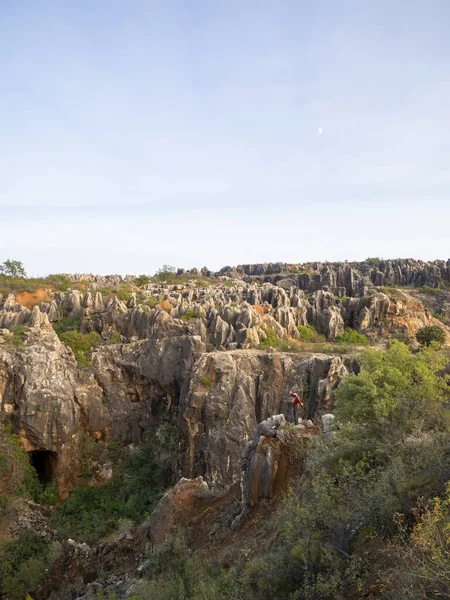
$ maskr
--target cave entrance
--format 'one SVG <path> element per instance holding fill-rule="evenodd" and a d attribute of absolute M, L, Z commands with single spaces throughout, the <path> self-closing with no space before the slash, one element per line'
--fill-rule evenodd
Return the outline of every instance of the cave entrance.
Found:
<path fill-rule="evenodd" d="M 58 453 L 46 450 L 38 450 L 29 452 L 30 458 L 30 462 L 36 471 L 39 480 L 44 486 L 53 480 L 55 476 L 57 464 L 57 454 Z"/>

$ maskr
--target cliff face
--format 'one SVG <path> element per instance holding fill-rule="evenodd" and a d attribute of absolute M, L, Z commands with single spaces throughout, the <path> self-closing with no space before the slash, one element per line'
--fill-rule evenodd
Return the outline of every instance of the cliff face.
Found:
<path fill-rule="evenodd" d="M 294 355 L 285 353 L 245 352 L 210 352 L 204 355 L 195 363 L 188 386 L 181 395 L 178 422 L 179 429 L 182 433 L 183 450 L 180 454 L 181 472 L 189 477 L 204 476 L 207 482 L 213 487 L 230 485 L 240 477 L 240 468 L 238 462 L 243 447 L 253 434 L 258 423 L 274 414 L 283 413 L 291 421 L 289 391 L 294 388 L 300 392 L 304 401 L 306 418 L 312 418 L 330 408 L 330 393 L 351 370 L 357 369 L 356 361 L 348 357 L 336 357 L 324 355 Z"/>
<path fill-rule="evenodd" d="M 83 276 L 87 290 L 50 291 L 35 295 L 36 306 L 28 309 L 22 295 L 0 298 L 0 423 L 11 423 L 28 452 L 50 452 L 48 467 L 57 479 L 61 496 L 67 496 L 79 475 L 83 439 L 104 440 L 112 438 L 124 445 L 150 439 L 162 421 L 172 424 L 180 434 L 176 476 L 203 476 L 211 487 L 227 487 L 239 478 L 238 457 L 257 424 L 272 414 L 283 413 L 288 417 L 287 395 L 292 387 L 303 393 L 308 419 L 331 409 L 330 392 L 348 372 L 358 369 L 354 358 L 334 355 L 331 343 L 325 353 L 301 343 L 301 326 L 309 325 L 330 342 L 348 326 L 365 334 L 377 344 L 398 333 L 413 340 L 416 330 L 424 325 L 437 324 L 450 331 L 433 313 L 447 319 L 450 293 L 443 289 L 432 296 L 434 304 L 425 308 L 426 294 L 413 290 L 374 287 L 384 284 L 430 285 L 444 287 L 449 283 L 450 262 L 374 261 L 359 264 L 247 265 L 213 274 L 203 269 L 201 282 L 184 277 L 177 284 L 149 283 L 136 288 L 133 278 Z M 92 354 L 92 366 L 79 369 L 71 350 L 61 342 L 52 327 L 70 319 L 77 321 L 81 333 L 98 332 L 100 345 Z M 296 353 L 263 351 L 274 340 L 295 345 Z M 126 302 L 101 286 L 130 284 Z M 23 325 L 20 344 L 11 343 L 11 329 Z"/>
<path fill-rule="evenodd" d="M 177 425 L 180 433 L 180 445 L 177 475 L 182 476 L 203 475 L 210 484 L 217 487 L 229 485 L 239 477 L 237 460 L 244 445 L 258 422 L 273 412 L 288 411 L 286 399 L 292 387 L 304 392 L 308 414 L 312 416 L 329 402 L 329 391 L 353 366 L 349 358 L 243 351 L 206 353 L 200 337 L 184 335 L 102 347 L 94 353 L 92 368 L 79 370 L 71 352 L 48 325 L 28 329 L 22 348 L 16 348 L 6 343 L 0 344 L 0 422 L 12 424 L 27 452 L 44 451 L 54 453 L 53 474 L 57 479 L 61 496 L 65 497 L 73 487 L 80 469 L 83 439 L 86 435 L 96 440 L 114 438 L 124 445 L 150 439 L 157 427 L 164 421 Z"/>

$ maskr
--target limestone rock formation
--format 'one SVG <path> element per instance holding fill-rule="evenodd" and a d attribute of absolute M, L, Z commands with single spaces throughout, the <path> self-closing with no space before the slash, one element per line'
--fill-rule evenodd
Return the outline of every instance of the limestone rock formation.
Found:
<path fill-rule="evenodd" d="M 288 429 L 284 414 L 271 416 L 259 424 L 252 440 L 247 443 L 242 453 L 239 464 L 243 472 L 242 479 L 242 510 L 232 523 L 232 527 L 236 527 L 249 513 L 251 508 L 263 500 L 270 500 L 276 495 L 286 490 L 290 479 L 295 471 L 301 469 L 303 465 L 297 447 L 302 445 L 316 433 L 314 427 L 306 429 L 302 424 Z"/>
<path fill-rule="evenodd" d="M 300 343 L 299 326 L 311 325 L 330 342 L 350 326 L 377 342 L 399 334 L 413 340 L 418 328 L 435 323 L 444 328 L 450 342 L 450 330 L 443 321 L 450 315 L 449 293 L 442 289 L 426 307 L 421 291 L 385 287 L 391 285 L 426 285 L 444 288 L 450 280 L 450 262 L 382 261 L 373 259 L 364 263 L 329 263 L 245 265 L 215 273 L 204 270 L 213 285 L 198 285 L 195 280 L 176 283 L 151 282 L 133 289 L 134 278 L 82 276 L 88 288 L 37 294 L 27 309 L 12 293 L 0 298 L 0 423 L 11 423 L 28 452 L 45 452 L 62 497 L 71 491 L 78 474 L 82 440 L 86 436 L 94 440 L 115 439 L 125 445 L 150 439 L 162 421 L 179 429 L 179 446 L 176 476 L 203 477 L 213 489 L 228 487 L 241 476 L 237 464 L 242 445 L 249 440 L 258 423 L 277 412 L 289 417 L 288 391 L 294 387 L 303 395 L 307 419 L 333 410 L 331 392 L 348 373 L 358 369 L 355 359 L 309 352 Z M 63 320 L 61 324 L 79 323 L 80 333 L 98 332 L 102 343 L 92 354 L 92 368 L 79 368 L 70 349 L 59 340 L 50 324 Z M 128 283 L 133 291 L 122 301 L 117 294 L 106 292 L 104 287 Z M 296 353 L 261 351 L 275 342 L 295 345 Z M 79 276 L 70 276 L 71 281 L 80 281 Z"/>
<path fill-rule="evenodd" d="M 91 422 L 100 421 L 101 429 L 109 422 L 100 400 L 102 393 L 92 376 L 82 383 L 78 378 L 76 363 L 72 353 L 59 339 L 50 325 L 31 327 L 26 334 L 26 340 L 20 349 L 8 344 L 0 345 L 0 423 L 11 423 L 19 435 L 22 445 L 28 452 L 39 451 L 58 453 L 58 461 L 54 468 L 54 475 L 57 479 L 61 495 L 65 496 L 73 486 L 76 475 L 73 465 L 77 463 L 77 456 L 79 452 L 80 425 L 83 420 L 88 430 Z"/>
<path fill-rule="evenodd" d="M 304 356 L 295 354 L 235 351 L 206 353 L 195 363 L 188 386 L 183 388 L 178 415 L 178 426 L 182 434 L 182 444 L 183 450 L 180 454 L 180 472 L 189 477 L 204 476 L 208 484 L 214 488 L 229 486 L 240 477 L 238 462 L 243 446 L 251 437 L 259 423 L 273 414 L 281 412 L 291 420 L 289 392 L 293 387 L 301 393 L 305 406 L 305 417 L 311 418 L 323 410 L 330 410 L 330 393 L 347 373 L 357 369 L 356 363 L 347 357 L 332 357 L 325 355 Z"/>

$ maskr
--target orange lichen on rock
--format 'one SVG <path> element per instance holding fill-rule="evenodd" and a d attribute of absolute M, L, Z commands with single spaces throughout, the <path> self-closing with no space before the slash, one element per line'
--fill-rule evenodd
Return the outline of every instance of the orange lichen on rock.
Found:
<path fill-rule="evenodd" d="M 159 307 L 164 310 L 171 310 L 173 307 L 171 303 L 169 301 L 165 300 L 161 302 L 160 301 Z"/>
<path fill-rule="evenodd" d="M 265 313 L 266 315 L 266 311 L 264 307 L 260 305 L 252 305 L 252 307 L 255 311 L 259 313 L 260 316 L 264 316 Z"/>

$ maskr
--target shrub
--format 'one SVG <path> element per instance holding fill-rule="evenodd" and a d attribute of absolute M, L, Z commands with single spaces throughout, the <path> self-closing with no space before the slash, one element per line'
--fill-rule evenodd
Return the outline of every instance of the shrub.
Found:
<path fill-rule="evenodd" d="M 438 288 L 434 288 L 427 285 L 423 285 L 421 289 L 424 293 L 426 293 L 430 295 L 437 296 L 441 293 L 441 290 Z"/>
<path fill-rule="evenodd" d="M 447 321 L 447 319 L 445 315 L 438 313 L 433 313 L 432 317 L 433 316 L 436 319 L 444 323 L 448 322 Z"/>
<path fill-rule="evenodd" d="M 67 331 L 59 335 L 60 339 L 72 349 L 76 360 L 79 367 L 86 367 L 91 366 L 92 352 L 95 347 L 99 345 L 101 339 L 98 333 L 93 331 L 87 334 L 83 334 L 77 331 Z"/>
<path fill-rule="evenodd" d="M 44 279 L 45 283 L 52 286 L 55 290 L 62 291 L 66 291 L 70 289 L 71 283 L 70 279 L 66 275 L 60 274 L 51 274 Z"/>
<path fill-rule="evenodd" d="M 155 460 L 151 446 L 143 445 L 131 452 L 117 451 L 117 458 L 112 478 L 105 486 L 93 488 L 84 486 L 76 488 L 70 497 L 55 510 L 53 517 L 53 524 L 62 537 L 70 537 L 83 541 L 94 542 L 114 530 L 123 519 L 129 519 L 135 523 L 143 521 L 152 511 L 164 490 L 171 482 L 171 472 Z"/>
<path fill-rule="evenodd" d="M 207 377 L 203 377 L 201 381 L 202 386 L 208 389 L 212 387 L 213 383 L 211 379 Z"/>
<path fill-rule="evenodd" d="M 25 334 L 29 329 L 29 327 L 21 325 L 16 325 L 9 333 L 5 334 L 4 338 L 7 343 L 19 348 L 23 346 Z"/>
<path fill-rule="evenodd" d="M 134 290 L 135 289 L 133 285 L 127 283 L 123 283 L 119 285 L 112 291 L 114 292 L 119 299 L 120 300 L 124 302 L 128 302 L 131 298 Z"/>
<path fill-rule="evenodd" d="M 9 542 L 6 546 L 2 557 L 0 557 L 0 590 L 13 600 L 23 600 L 25 597 L 36 585 L 48 566 L 49 564 L 49 544 L 36 533 L 31 530 L 26 530 L 17 541 Z"/>
<path fill-rule="evenodd" d="M 136 278 L 136 285 L 140 287 L 146 285 L 150 283 L 150 277 L 146 275 L 140 275 L 140 276 Z"/>
<path fill-rule="evenodd" d="M 431 342 L 436 342 L 440 345 L 444 344 L 446 338 L 444 330 L 440 326 L 434 325 L 426 326 L 418 330 L 416 334 L 416 338 L 419 343 L 423 346 L 430 346 Z"/>
<path fill-rule="evenodd" d="M 161 301 L 157 298 L 151 296 L 145 300 L 145 305 L 152 309 L 156 307 L 159 303 Z"/>
<path fill-rule="evenodd" d="M 377 424 L 381 426 L 389 426 L 398 431 L 409 431 L 414 424 L 415 420 L 420 418 L 422 423 L 428 418 L 430 423 L 441 420 L 443 415 L 442 406 L 448 395 L 448 385 L 445 377 L 438 377 L 434 374 L 446 364 L 445 358 L 428 349 L 413 355 L 404 344 L 394 340 L 387 351 L 367 350 L 361 360 L 363 371 L 358 375 L 349 375 L 334 393 L 336 400 L 336 415 L 344 422 L 348 421 L 366 425 Z"/>
<path fill-rule="evenodd" d="M 157 270 L 154 276 L 154 279 L 159 282 L 163 282 L 170 283 L 176 281 L 177 277 L 176 272 L 176 268 L 165 263 L 162 267 Z"/>
<path fill-rule="evenodd" d="M 199 279 L 195 281 L 197 287 L 202 288 L 207 288 L 214 284 L 210 281 L 203 279 Z"/>
<path fill-rule="evenodd" d="M 202 317 L 201 313 L 195 311 L 191 309 L 189 309 L 182 315 L 181 319 L 185 321 L 187 321 L 191 319 L 201 318 Z"/>
<path fill-rule="evenodd" d="M 366 261 L 367 263 L 372 266 L 376 266 L 380 263 L 381 259 L 378 257 L 370 257 L 366 259 Z"/>
<path fill-rule="evenodd" d="M 54 323 L 53 322 L 53 327 L 58 336 L 63 333 L 69 331 L 80 331 L 80 317 L 66 317 Z"/>
<path fill-rule="evenodd" d="M 390 337 L 394 340 L 396 340 L 404 344 L 408 345 L 409 343 L 409 339 L 407 335 L 405 333 L 401 332 L 396 332 Z"/>
<path fill-rule="evenodd" d="M 262 350 L 266 350 L 270 349 L 277 350 L 283 352 L 301 352 L 302 348 L 301 344 L 296 340 L 292 339 L 288 340 L 278 338 L 275 332 L 272 328 L 267 327 L 263 327 L 264 332 L 266 337 L 259 344 L 258 348 Z"/>
<path fill-rule="evenodd" d="M 120 333 L 116 330 L 114 330 L 111 335 L 109 340 L 111 344 L 120 344 L 121 342 L 121 337 Z"/>
<path fill-rule="evenodd" d="M 277 597 L 299 600 L 362 598 L 379 597 L 380 587 L 387 593 L 386 598 L 434 598 L 433 589 L 443 593 L 448 579 L 450 553 L 442 552 L 448 530 L 448 508 L 436 510 L 435 504 L 419 536 L 422 553 L 416 567 L 422 566 L 420 585 L 421 594 L 408 595 L 411 569 L 405 560 L 420 531 L 411 528 L 418 513 L 414 509 L 419 497 L 429 498 L 442 493 L 450 475 L 449 411 L 446 404 L 450 398 L 447 379 L 435 374 L 446 360 L 430 349 L 413 354 L 402 344 L 394 341 L 387 351 L 367 350 L 363 357 L 361 374 L 348 376 L 336 391 L 336 415 L 341 425 L 332 439 L 317 440 L 308 453 L 306 471 L 294 484 L 279 517 L 284 525 L 279 540 L 266 557 L 254 557 L 245 567 L 241 579 L 247 584 L 245 597 L 266 600 Z M 399 555 L 392 555 L 393 541 L 397 534 L 404 557 L 399 562 Z M 399 530 L 396 514 L 404 513 L 405 530 Z M 432 563 L 434 547 L 436 551 L 436 564 Z M 394 588 L 395 581 L 401 581 L 399 588 Z"/>
<path fill-rule="evenodd" d="M 279 346 L 280 341 L 275 332 L 272 328 L 267 327 L 264 328 L 265 338 L 259 343 L 259 348 L 265 350 L 263 349 L 275 348 Z"/>
<path fill-rule="evenodd" d="M 316 330 L 312 327 L 308 325 L 309 326 L 298 325 L 297 329 L 299 332 L 301 341 L 309 343 L 313 343 L 313 342 L 317 341 L 317 334 Z"/>
<path fill-rule="evenodd" d="M 31 465 L 27 454 L 20 445 L 18 437 L 13 433 L 9 427 L 0 427 L 0 499 L 5 506 L 10 498 L 16 496 L 23 496 L 34 500 L 38 500 L 41 489 L 36 473 Z"/>
<path fill-rule="evenodd" d="M 368 345 L 368 340 L 366 336 L 362 334 L 351 328 L 346 328 L 343 334 L 336 336 L 335 341 L 338 343 L 358 345 Z"/>

